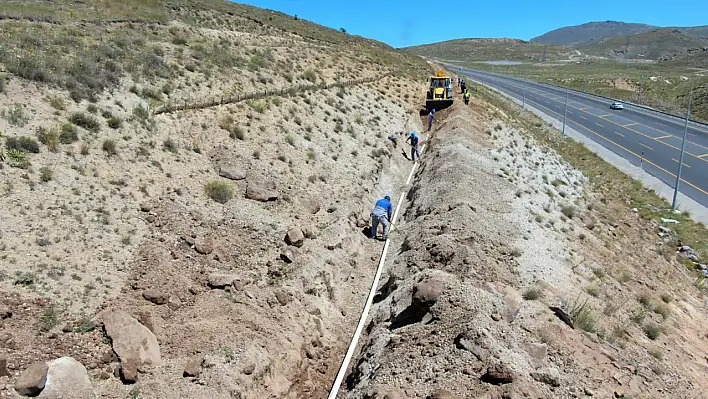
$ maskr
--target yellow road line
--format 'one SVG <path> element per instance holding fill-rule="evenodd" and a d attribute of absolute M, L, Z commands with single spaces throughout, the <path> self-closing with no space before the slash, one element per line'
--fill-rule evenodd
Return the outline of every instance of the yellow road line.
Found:
<path fill-rule="evenodd" d="M 672 135 L 664 135 L 666 136 L 656 137 L 655 140 L 656 140 L 668 138 L 673 137 Z"/>
<path fill-rule="evenodd" d="M 636 125 L 639 123 L 631 123 L 626 125 L 622 125 L 620 126 L 626 127 Z"/>
<path fill-rule="evenodd" d="M 622 136 L 620 137 L 625 137 L 625 135 L 616 131 L 613 133 L 617 133 L 615 134 Z"/>
<path fill-rule="evenodd" d="M 601 124 L 596 122 L 595 124 L 599 126 L 604 128 L 604 125 Z"/>
<path fill-rule="evenodd" d="M 699 156 L 697 156 L 697 158 L 701 158 L 701 159 L 708 156 L 708 153 L 704 154 L 703 154 Z"/>
<path fill-rule="evenodd" d="M 576 108 L 583 111 L 584 111 L 588 109 L 588 107 L 583 107 L 585 108 Z"/>
<path fill-rule="evenodd" d="M 687 165 L 689 164 L 683 163 L 683 166 L 685 166 L 689 168 L 691 168 L 691 166 Z M 673 161 L 677 163 L 679 162 L 679 160 L 672 158 Z"/>
<path fill-rule="evenodd" d="M 650 147 L 640 142 L 640 144 L 639 142 L 640 146 L 642 146 L 646 148 L 648 148 L 648 149 L 653 151 L 653 148 Z"/>
<path fill-rule="evenodd" d="M 583 126 L 579 126 L 581 127 L 613 144 L 638 158 L 642 158 L 645 162 L 663 171 L 673 177 L 676 177 L 676 175 L 656 164 L 626 148 L 591 130 Z M 708 191 L 704 190 L 689 182 L 682 178 L 681 177 L 681 181 L 696 189 L 704 194 L 708 195 Z"/>

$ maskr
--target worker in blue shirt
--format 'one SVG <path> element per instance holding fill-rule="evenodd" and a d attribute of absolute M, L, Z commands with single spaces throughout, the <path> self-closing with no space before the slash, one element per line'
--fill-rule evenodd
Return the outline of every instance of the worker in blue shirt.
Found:
<path fill-rule="evenodd" d="M 384 240 L 388 239 L 388 235 L 390 226 L 390 222 L 392 215 L 392 206 L 389 195 L 385 195 L 384 198 L 377 201 L 374 208 L 371 213 L 371 238 L 376 238 L 379 223 L 383 224 L 383 238 Z"/>

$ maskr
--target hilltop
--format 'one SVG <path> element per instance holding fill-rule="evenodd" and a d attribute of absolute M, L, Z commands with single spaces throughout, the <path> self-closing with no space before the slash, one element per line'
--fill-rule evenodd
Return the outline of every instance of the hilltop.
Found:
<path fill-rule="evenodd" d="M 445 60 L 470 61 L 496 61 L 500 60 L 517 61 L 536 61 L 545 55 L 547 60 L 566 59 L 574 53 L 570 48 L 562 46 L 551 46 L 515 39 L 502 38 L 498 39 L 490 38 L 464 38 L 423 45 L 408 47 L 403 50 L 422 56 Z"/>
<path fill-rule="evenodd" d="M 609 38 L 629 35 L 647 32 L 657 28 L 655 26 L 644 24 L 619 22 L 615 21 L 604 21 L 602 22 L 591 22 L 574 26 L 569 26 L 556 29 L 539 36 L 532 38 L 531 42 L 544 44 L 561 45 L 576 47 L 581 47 L 597 43 Z"/>
<path fill-rule="evenodd" d="M 594 44 L 585 46 L 579 48 L 583 53 L 611 58 L 624 58 L 626 43 L 629 38 L 628 54 L 630 58 L 636 58 L 654 60 L 672 58 L 690 53 L 708 51 L 708 39 L 703 39 L 685 34 L 676 29 L 665 28 L 661 29 L 654 29 L 648 32 L 640 33 L 629 36 L 625 36 L 606 38 Z"/>

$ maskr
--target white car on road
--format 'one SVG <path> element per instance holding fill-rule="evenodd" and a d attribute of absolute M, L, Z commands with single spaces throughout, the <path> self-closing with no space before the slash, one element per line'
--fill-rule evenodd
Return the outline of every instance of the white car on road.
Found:
<path fill-rule="evenodd" d="M 624 108 L 623 104 L 619 102 L 612 102 L 610 106 L 610 109 L 617 110 L 623 110 Z"/>

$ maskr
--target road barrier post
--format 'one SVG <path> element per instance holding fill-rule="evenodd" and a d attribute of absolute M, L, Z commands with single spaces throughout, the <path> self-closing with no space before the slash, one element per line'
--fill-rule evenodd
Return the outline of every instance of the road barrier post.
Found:
<path fill-rule="evenodd" d="M 679 160 L 679 164 L 674 191 L 672 205 L 672 209 L 676 210 L 677 204 L 677 196 L 679 188 L 684 157 L 686 142 L 688 123 L 690 118 L 692 98 L 693 88 L 693 80 L 691 83 L 691 88 L 689 96 L 688 106 L 686 116 L 684 128 L 684 132 L 681 151 Z"/>

